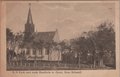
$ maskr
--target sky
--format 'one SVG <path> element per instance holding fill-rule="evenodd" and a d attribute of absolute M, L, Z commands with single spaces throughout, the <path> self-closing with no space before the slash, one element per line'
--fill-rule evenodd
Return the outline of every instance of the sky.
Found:
<path fill-rule="evenodd" d="M 115 16 L 115 4 L 113 3 L 58 3 L 60 2 L 52 3 L 42 3 L 38 2 L 40 3 L 31 3 L 31 7 L 33 22 L 35 26 L 35 31 L 39 32 L 52 31 L 56 31 L 54 30 L 58 29 L 58 31 L 60 39 L 61 40 L 67 39 L 67 40 L 80 36 L 83 32 L 93 30 L 97 25 L 106 21 L 110 21 L 114 22 Z M 15 2 L 13 3 L 11 2 L 6 4 L 6 22 L 7 22 L 6 26 L 11 29 L 14 33 L 22 31 L 21 32 L 25 31 L 24 30 L 25 24 L 27 21 L 28 12 L 29 8 L 29 4 L 27 3 L 23 3 Z"/>

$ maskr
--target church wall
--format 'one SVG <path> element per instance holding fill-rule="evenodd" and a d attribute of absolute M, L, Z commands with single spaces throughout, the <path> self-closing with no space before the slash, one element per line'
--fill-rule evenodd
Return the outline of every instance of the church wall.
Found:
<path fill-rule="evenodd" d="M 51 49 L 50 53 L 48 54 L 46 54 L 46 49 L 44 47 L 41 54 L 39 54 L 39 50 L 36 50 L 36 58 L 37 56 L 36 60 L 50 61 L 61 61 L 62 60 L 61 57 L 61 52 L 57 50 Z M 35 60 L 35 54 L 33 54 L 33 49 L 30 49 L 30 53 L 27 57 L 27 60 Z"/>

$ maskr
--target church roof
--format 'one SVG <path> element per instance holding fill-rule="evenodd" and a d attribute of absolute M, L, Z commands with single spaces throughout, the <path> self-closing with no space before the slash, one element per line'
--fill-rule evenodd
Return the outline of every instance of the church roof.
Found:
<path fill-rule="evenodd" d="M 56 31 L 51 31 L 47 32 L 34 32 L 32 36 L 35 38 L 30 42 L 24 43 L 24 48 L 32 48 L 33 46 L 33 41 L 39 42 L 40 41 L 44 42 L 45 43 L 49 43 L 55 40 L 53 40 L 53 39 L 55 35 Z"/>
<path fill-rule="evenodd" d="M 55 35 L 55 32 L 57 31 L 50 31 L 48 32 L 36 32 L 34 35 L 34 40 L 37 41 L 49 42 L 53 41 L 53 39 Z"/>

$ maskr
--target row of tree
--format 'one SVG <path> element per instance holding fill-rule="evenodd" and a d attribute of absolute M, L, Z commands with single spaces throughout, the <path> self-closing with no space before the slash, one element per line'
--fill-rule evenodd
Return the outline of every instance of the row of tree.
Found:
<path fill-rule="evenodd" d="M 115 37 L 114 24 L 112 23 L 105 22 L 99 25 L 98 26 L 94 31 L 84 32 L 83 32 L 82 36 L 77 37 L 79 38 L 72 39 L 71 44 L 71 46 L 74 51 L 75 52 L 77 53 L 79 58 L 78 59 L 78 63 L 94 64 L 93 65 L 93 67 L 99 66 L 101 67 L 105 66 L 105 65 L 114 67 L 115 69 Z"/>

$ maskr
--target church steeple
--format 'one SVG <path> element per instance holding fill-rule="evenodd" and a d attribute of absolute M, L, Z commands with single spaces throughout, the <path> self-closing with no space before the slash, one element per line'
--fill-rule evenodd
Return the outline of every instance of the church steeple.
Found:
<path fill-rule="evenodd" d="M 32 18 L 31 8 L 31 4 L 29 4 L 29 9 L 28 14 L 27 21 L 25 25 L 25 40 L 27 40 L 31 38 L 31 36 L 35 31 L 35 30 Z"/>
<path fill-rule="evenodd" d="M 33 24 L 32 16 L 31 11 L 31 4 L 29 2 L 29 9 L 27 21 L 28 24 Z"/>

